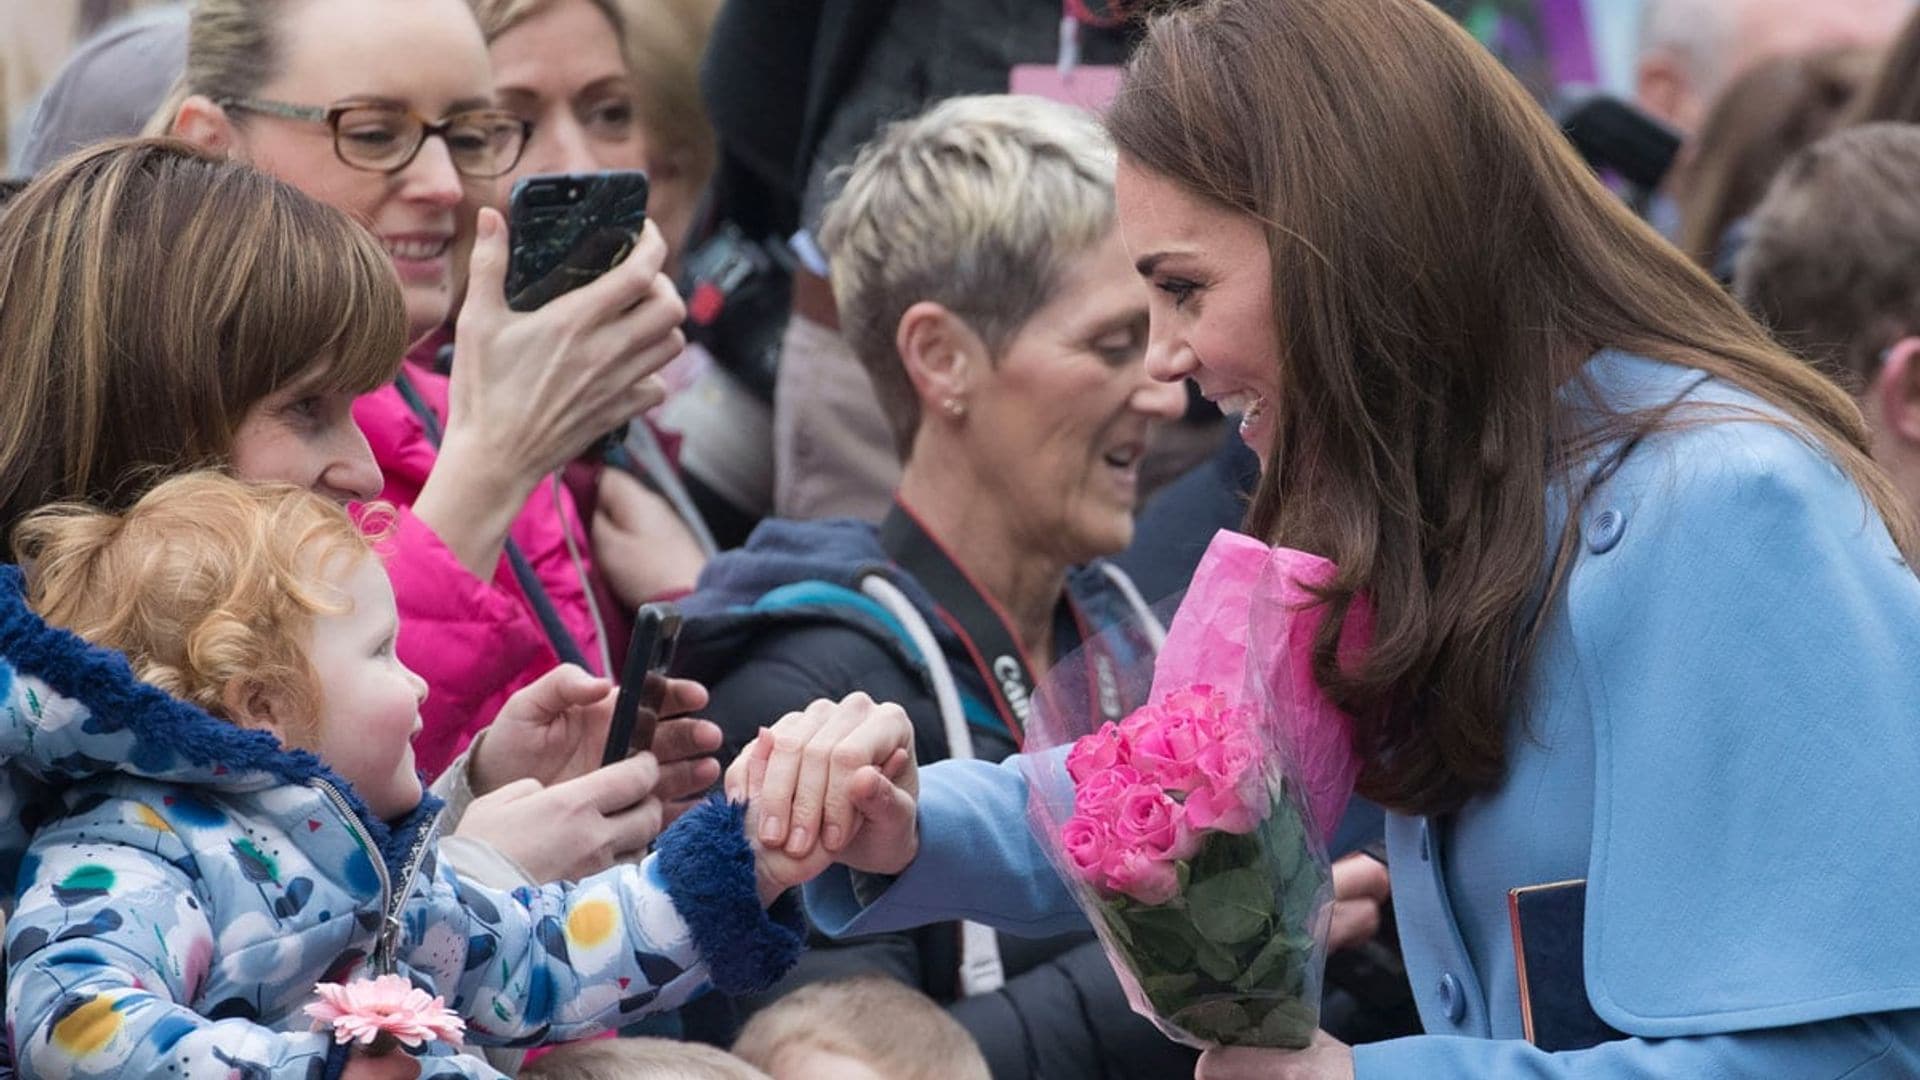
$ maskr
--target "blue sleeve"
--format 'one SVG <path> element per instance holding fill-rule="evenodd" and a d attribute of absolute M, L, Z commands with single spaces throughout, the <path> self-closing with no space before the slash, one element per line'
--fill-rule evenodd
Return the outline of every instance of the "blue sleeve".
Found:
<path fill-rule="evenodd" d="M 920 850 L 914 862 L 871 904 L 862 904 L 851 874 L 837 865 L 805 887 L 808 913 L 823 931 L 835 937 L 895 930 L 960 919 L 976 921 L 1010 933 L 1035 937 L 1087 929 L 1084 915 L 1031 835 L 1027 817 L 1027 787 L 1017 756 L 997 764 L 974 761 L 943 761 L 922 769 L 919 808 Z"/>
<path fill-rule="evenodd" d="M 1419 1036 L 1354 1047 L 1355 1080 L 1398 1080 L 1409 1076 L 1431 1080 L 1478 1080 L 1489 1076 L 1508 1080 L 1669 1080 L 1677 1077 L 1712 1080 L 1758 1077 L 1810 1080 L 1902 1080 L 1920 1075 L 1920 1013 L 1910 1011 L 1734 1034 L 1668 1039 L 1627 1039 L 1586 1050 L 1548 1053 L 1521 1041 L 1435 1036 Z"/>

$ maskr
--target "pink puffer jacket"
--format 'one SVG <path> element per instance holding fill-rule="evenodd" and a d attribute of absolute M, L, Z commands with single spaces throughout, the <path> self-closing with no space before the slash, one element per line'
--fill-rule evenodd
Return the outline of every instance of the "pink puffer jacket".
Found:
<path fill-rule="evenodd" d="M 410 512 L 438 456 L 421 423 L 397 389 L 389 385 L 356 401 L 353 412 L 385 477 L 381 498 L 396 509 L 395 524 L 386 551 L 400 618 L 398 656 L 431 687 L 422 711 L 423 730 L 415 741 L 417 761 L 429 778 L 438 776 L 492 720 L 507 697 L 561 662 L 504 554 L 490 579 L 482 580 L 467 571 L 433 531 Z M 581 576 L 569 554 L 563 529 L 570 529 L 604 616 L 623 624 L 604 582 L 593 566 L 577 495 L 592 492 L 597 469 L 579 490 L 570 481 L 556 494 L 551 482 L 536 486 L 509 531 L 537 574 L 561 618 L 596 674 L 602 674 L 599 642 Z M 447 413 L 448 379 L 410 361 L 405 372 L 420 395 L 443 420 Z M 619 638 L 620 625 L 608 632 Z"/>

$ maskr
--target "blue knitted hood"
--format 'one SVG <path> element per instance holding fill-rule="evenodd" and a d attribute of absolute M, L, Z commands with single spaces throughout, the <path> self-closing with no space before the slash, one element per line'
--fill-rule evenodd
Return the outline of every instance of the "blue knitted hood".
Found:
<path fill-rule="evenodd" d="M 309 752 L 284 749 L 271 734 L 236 727 L 136 679 L 124 657 L 44 622 L 25 602 L 23 577 L 18 566 L 0 566 L 0 879 L 10 890 L 27 843 L 36 827 L 58 809 L 59 792 L 77 783 L 118 774 L 229 791 L 256 791 L 273 786 L 325 780 L 338 790 L 383 851 L 400 843 L 436 813 L 439 803 L 429 795 L 415 812 L 392 827 L 368 812 L 348 783 Z"/>

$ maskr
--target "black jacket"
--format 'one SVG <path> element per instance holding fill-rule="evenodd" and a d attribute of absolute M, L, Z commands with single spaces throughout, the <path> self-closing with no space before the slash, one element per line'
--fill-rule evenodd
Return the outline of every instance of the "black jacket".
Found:
<path fill-rule="evenodd" d="M 948 757 L 947 737 L 924 663 L 882 609 L 861 602 L 859 582 L 869 572 L 883 573 L 926 616 L 975 722 L 969 726 L 977 759 L 999 760 L 1018 749 L 1010 733 L 977 705 L 987 699 L 986 682 L 923 588 L 889 563 L 871 524 L 843 521 L 811 523 L 767 522 L 744 549 L 717 557 L 688 601 L 676 670 L 709 683 L 713 697 L 709 712 L 728 732 L 723 757 L 736 752 L 762 727 L 820 697 L 837 698 L 857 690 L 903 705 L 912 720 L 922 764 Z M 1196 1056 L 1132 1012 L 1103 952 L 1090 932 L 1046 939 L 999 938 L 1006 982 L 996 993 L 958 997 L 959 927 L 946 923 L 905 934 L 878 935 L 834 944 L 819 940 L 785 981 L 763 997 L 736 1002 L 742 1016 L 803 984 L 862 972 L 883 971 L 943 1001 L 980 1044 L 996 1080 L 1127 1080 L 1190 1075 Z M 1096 566 L 1075 571 L 1068 591 L 1090 624 L 1106 627 L 1126 621 L 1134 611 L 1106 571 Z"/>

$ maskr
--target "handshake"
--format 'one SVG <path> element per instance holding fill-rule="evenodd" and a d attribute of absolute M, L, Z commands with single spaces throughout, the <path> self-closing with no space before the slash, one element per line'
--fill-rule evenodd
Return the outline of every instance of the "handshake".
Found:
<path fill-rule="evenodd" d="M 755 852 L 761 902 L 770 904 L 781 892 L 810 880 L 835 862 L 868 873 L 899 874 L 918 853 L 917 802 L 919 790 L 912 725 L 903 709 L 856 692 L 839 702 L 821 700 L 761 731 L 725 773 L 724 790 L 730 801 L 747 803 L 746 827 Z"/>

